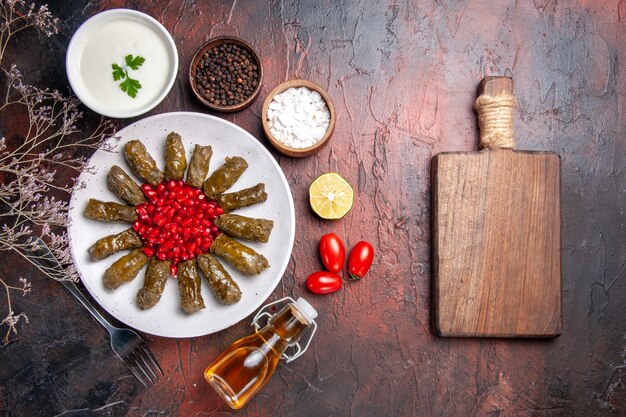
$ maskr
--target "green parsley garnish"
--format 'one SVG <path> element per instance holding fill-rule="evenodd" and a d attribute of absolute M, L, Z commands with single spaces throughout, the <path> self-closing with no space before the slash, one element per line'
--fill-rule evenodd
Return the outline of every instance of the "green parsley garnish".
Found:
<path fill-rule="evenodd" d="M 128 73 L 128 68 L 136 70 L 145 62 L 145 58 L 138 56 L 134 57 L 130 54 L 125 57 L 125 67 L 120 67 L 117 63 L 112 64 L 112 73 L 114 81 L 118 81 L 124 79 L 119 85 L 121 89 L 131 97 L 134 98 L 137 96 L 138 90 L 142 87 L 139 81 L 130 77 Z"/>

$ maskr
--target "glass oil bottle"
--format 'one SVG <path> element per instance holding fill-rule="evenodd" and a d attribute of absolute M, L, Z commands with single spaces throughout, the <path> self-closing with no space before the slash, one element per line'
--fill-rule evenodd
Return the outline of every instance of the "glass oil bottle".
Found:
<path fill-rule="evenodd" d="M 317 326 L 314 320 L 317 316 L 317 312 L 303 297 L 295 301 L 291 297 L 287 297 L 264 306 L 258 313 L 253 320 L 256 332 L 235 342 L 207 367 L 204 374 L 206 380 L 228 404 L 232 409 L 238 409 L 242 407 L 268 382 L 276 367 L 279 359 L 284 358 L 289 363 L 303 354 L 309 346 Z M 288 302 L 279 312 L 273 315 L 266 311 L 271 306 L 283 302 Z M 308 340 L 303 349 L 298 342 L 300 338 L 308 328 L 312 328 Z M 269 317 L 267 324 L 259 329 L 259 320 L 265 316 Z M 296 350 L 290 355 L 286 355 L 285 350 L 290 347 Z"/>

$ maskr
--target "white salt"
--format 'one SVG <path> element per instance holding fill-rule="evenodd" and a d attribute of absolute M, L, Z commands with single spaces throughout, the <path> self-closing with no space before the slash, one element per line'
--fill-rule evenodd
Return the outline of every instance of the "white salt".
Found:
<path fill-rule="evenodd" d="M 293 148 L 301 149 L 312 146 L 321 140 L 325 134 L 330 124 L 330 113 L 325 101 L 320 94 L 305 87 L 290 88 L 274 97 L 268 107 L 267 116 L 268 127 L 273 136 L 282 143 Z"/>

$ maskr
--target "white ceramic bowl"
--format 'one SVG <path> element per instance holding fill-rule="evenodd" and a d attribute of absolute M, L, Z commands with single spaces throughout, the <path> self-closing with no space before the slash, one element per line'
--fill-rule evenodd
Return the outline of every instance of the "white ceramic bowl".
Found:
<path fill-rule="evenodd" d="M 144 114 L 159 104 L 169 92 L 176 78 L 178 67 L 178 58 L 177 49 L 171 35 L 159 22 L 147 14 L 127 9 L 113 9 L 96 14 L 80 26 L 70 41 L 66 56 L 66 71 L 72 89 L 81 102 L 94 111 L 103 115 L 116 118 L 127 118 Z M 127 69 L 129 76 L 139 81 L 142 85 L 134 99 L 129 96 L 118 86 L 124 79 L 115 81 L 112 74 L 112 64 L 125 65 L 124 58 L 128 54 L 144 56 L 145 61 L 137 70 Z"/>

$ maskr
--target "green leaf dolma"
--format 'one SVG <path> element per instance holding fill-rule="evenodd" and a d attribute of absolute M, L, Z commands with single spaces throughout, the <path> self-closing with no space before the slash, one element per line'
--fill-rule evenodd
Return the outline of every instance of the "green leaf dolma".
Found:
<path fill-rule="evenodd" d="M 137 304 L 143 309 L 147 309 L 152 307 L 157 304 L 161 297 L 167 281 L 170 276 L 170 261 L 166 260 L 162 261 L 152 258 L 149 263 L 145 274 L 144 283 L 142 288 L 140 288 L 137 294 Z"/>
<path fill-rule="evenodd" d="M 104 237 L 95 242 L 88 250 L 88 252 L 93 260 L 100 260 L 120 251 L 124 250 L 133 249 L 141 247 L 143 243 L 141 239 L 133 229 L 129 228 L 120 233 Z"/>
<path fill-rule="evenodd" d="M 248 275 L 260 274 L 264 270 L 270 266 L 266 258 L 262 255 L 256 252 L 251 248 L 232 239 L 222 232 L 214 241 L 210 248 L 210 252 L 221 257 L 232 265 L 241 272 Z"/>
<path fill-rule="evenodd" d="M 240 208 L 241 208 L 267 201 L 267 194 L 265 191 L 265 184 L 259 183 L 253 187 L 247 188 L 236 192 L 223 194 L 218 197 L 218 203 L 225 212 L 230 212 Z"/>
<path fill-rule="evenodd" d="M 187 164 L 184 145 L 183 145 L 181 136 L 175 132 L 171 132 L 167 137 L 166 141 L 165 158 L 165 171 L 164 175 L 166 180 L 182 180 L 184 176 Z"/>
<path fill-rule="evenodd" d="M 205 304 L 201 295 L 201 279 L 198 273 L 195 260 L 190 260 L 179 263 L 177 276 L 180 295 L 180 300 L 181 308 L 187 313 L 193 313 L 205 308 Z"/>
<path fill-rule="evenodd" d="M 136 249 L 126 255 L 125 255 L 112 264 L 105 272 L 104 279 L 104 284 L 106 288 L 111 289 L 117 288 L 123 284 L 132 281 L 147 262 L 149 258 L 142 252 L 142 249 Z"/>
<path fill-rule="evenodd" d="M 107 179 L 106 179 L 108 188 L 112 191 L 121 199 L 125 201 L 129 204 L 135 206 L 145 202 L 146 201 L 145 196 L 138 185 L 123 169 L 116 165 L 113 165 L 107 175 Z"/>
<path fill-rule="evenodd" d="M 95 220 L 111 222 L 114 221 L 123 221 L 131 223 L 138 219 L 135 207 L 123 205 L 115 202 L 105 202 L 95 199 L 89 199 L 88 203 L 83 214 L 88 218 Z"/>
<path fill-rule="evenodd" d="M 212 154 L 212 150 L 211 146 L 202 146 L 196 144 L 193 151 L 187 173 L 186 183 L 191 186 L 198 188 L 201 188 L 206 178 L 209 169 L 209 165 Z"/>
<path fill-rule="evenodd" d="M 197 262 L 200 269 L 212 288 L 217 299 L 224 304 L 233 304 L 241 299 L 241 293 L 240 289 L 229 274 L 215 257 L 209 254 L 204 254 L 198 257 Z"/>
<path fill-rule="evenodd" d="M 210 200 L 216 200 L 221 194 L 232 186 L 240 177 L 247 168 L 248 166 L 247 162 L 241 157 L 236 156 L 234 157 L 225 157 L 225 163 L 212 173 L 210 177 L 204 182 L 203 187 L 205 193 Z"/>
<path fill-rule="evenodd" d="M 223 214 L 216 219 L 214 223 L 216 224 L 221 231 L 232 237 L 258 242 L 267 243 L 273 227 L 273 220 L 261 219 L 262 218 L 257 219 L 234 214 Z"/>
<path fill-rule="evenodd" d="M 147 151 L 144 145 L 138 140 L 131 140 L 124 145 L 124 153 L 127 161 L 132 170 L 142 181 L 150 184 L 156 186 L 164 180 L 164 174 L 157 166 L 155 161 Z"/>

